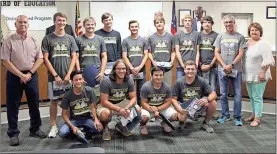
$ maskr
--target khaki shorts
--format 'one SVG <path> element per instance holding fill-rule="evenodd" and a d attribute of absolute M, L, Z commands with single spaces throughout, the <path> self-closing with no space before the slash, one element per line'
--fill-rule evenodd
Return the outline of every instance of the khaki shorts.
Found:
<path fill-rule="evenodd" d="M 167 119 L 170 119 L 173 114 L 177 113 L 177 111 L 172 107 L 168 107 L 167 109 L 160 111 Z M 141 116 L 145 116 L 149 118 L 150 119 L 154 118 L 155 117 L 154 113 L 150 113 L 150 112 L 144 109 L 142 109 L 142 111 Z"/>
<path fill-rule="evenodd" d="M 96 106 L 97 117 L 98 116 L 100 116 L 103 111 L 106 110 L 111 110 L 105 107 L 100 103 Z M 113 104 L 122 108 L 124 108 L 129 104 L 130 100 L 126 99 L 120 102 L 121 103 Z M 119 115 L 119 112 L 115 111 L 112 111 L 112 115 Z M 138 109 L 139 107 L 136 103 L 135 107 Z"/>

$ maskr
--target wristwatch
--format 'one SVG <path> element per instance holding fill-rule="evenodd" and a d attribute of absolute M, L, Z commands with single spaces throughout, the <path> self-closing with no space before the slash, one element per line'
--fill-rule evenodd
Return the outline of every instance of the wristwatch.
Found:
<path fill-rule="evenodd" d="M 57 73 L 54 77 L 54 78 L 58 77 L 58 75 Z"/>
<path fill-rule="evenodd" d="M 234 66 L 233 62 L 232 64 L 231 64 L 233 68 Z"/>
<path fill-rule="evenodd" d="M 28 72 L 32 75 L 30 76 L 32 76 L 35 74 L 29 70 Z"/>

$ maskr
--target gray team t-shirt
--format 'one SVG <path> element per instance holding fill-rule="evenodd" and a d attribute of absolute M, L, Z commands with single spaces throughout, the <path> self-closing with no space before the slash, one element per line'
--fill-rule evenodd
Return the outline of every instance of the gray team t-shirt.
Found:
<path fill-rule="evenodd" d="M 234 32 L 231 34 L 225 33 L 218 35 L 215 42 L 214 43 L 215 48 L 219 48 L 221 53 L 220 54 L 225 64 L 230 65 L 238 54 L 239 48 L 244 48 L 245 39 L 244 36 L 236 32 Z M 235 69 L 239 72 L 243 71 L 242 70 L 242 65 L 239 61 L 239 63 L 235 64 L 233 69 Z M 222 66 L 220 65 L 217 66 L 219 67 L 217 68 L 222 69 Z"/>
<path fill-rule="evenodd" d="M 172 35 L 167 32 L 162 36 L 161 36 L 156 33 L 155 33 L 149 37 L 148 41 L 150 46 L 150 50 L 153 56 L 153 59 L 158 62 L 170 62 L 171 58 L 172 47 L 173 49 L 174 47 L 174 40 Z"/>
<path fill-rule="evenodd" d="M 54 34 L 56 33 L 52 33 L 48 35 L 47 35 L 43 38 L 42 45 L 42 51 L 44 52 L 48 52 L 49 54 L 49 58 L 48 58 L 54 69 L 61 78 L 64 79 L 69 69 L 70 64 L 71 60 L 71 54 L 74 52 L 78 51 L 78 47 L 77 46 L 74 38 L 70 35 L 66 34 L 63 36 L 58 36 Z M 48 81 L 52 82 L 54 79 L 51 73 L 49 71 L 48 76 Z"/>
<path fill-rule="evenodd" d="M 134 82 L 132 78 L 130 77 L 127 79 L 122 82 L 124 83 L 119 84 L 118 85 L 112 76 L 113 75 L 108 76 L 105 76 L 100 82 L 100 92 L 109 95 L 109 101 L 114 104 L 115 104 L 119 103 L 125 99 L 129 99 L 129 92 L 134 92 Z"/>
<path fill-rule="evenodd" d="M 100 30 L 95 31 L 95 35 L 96 34 L 103 37 L 107 50 L 107 62 L 115 62 L 116 60 L 121 58 L 122 56 L 121 38 L 121 36 L 119 32 L 115 30 L 113 30 L 109 32 L 104 31 L 103 29 L 98 29 Z"/>
<path fill-rule="evenodd" d="M 212 91 L 211 87 L 204 78 L 200 77 L 201 76 L 196 76 L 194 81 L 190 84 L 187 83 L 185 77 L 183 77 L 176 81 L 172 89 L 172 95 L 173 97 L 177 97 L 179 99 L 177 99 L 178 101 L 183 103 L 190 100 L 194 98 L 198 98 L 198 99 L 204 96 L 204 95 L 208 95 L 213 92 Z"/>
<path fill-rule="evenodd" d="M 78 46 L 79 50 L 79 55 L 80 67 L 83 69 L 88 66 L 92 65 L 92 64 L 96 65 L 97 69 L 101 67 L 101 53 L 107 51 L 105 43 L 103 37 L 96 35 L 92 38 L 88 38 L 84 35 L 82 35 L 76 38 L 76 42 Z"/>
<path fill-rule="evenodd" d="M 216 39 L 216 38 L 218 35 L 216 32 L 212 31 L 211 33 L 207 34 L 206 34 L 202 32 L 200 34 L 200 42 L 199 46 L 200 48 L 200 60 L 202 64 L 207 65 L 211 63 L 214 57 L 214 47 L 213 45 Z"/>
<path fill-rule="evenodd" d="M 159 106 L 163 104 L 166 99 L 171 97 L 171 89 L 167 83 L 165 82 L 163 82 L 161 87 L 159 89 L 155 89 L 153 86 L 151 81 L 147 81 L 149 82 L 144 83 L 141 89 L 140 95 L 141 99 L 146 99 L 148 100 L 148 104 L 152 106 Z"/>
<path fill-rule="evenodd" d="M 69 107 L 70 111 L 70 119 L 73 119 L 78 120 L 91 118 L 91 107 L 90 107 L 92 103 L 96 103 L 97 99 L 93 90 L 92 89 L 92 88 L 85 86 L 82 92 L 82 94 L 78 95 L 76 95 L 73 91 L 73 89 L 70 90 L 66 93 L 65 94 L 63 98 L 60 106 L 61 108 L 67 110 Z"/>
<path fill-rule="evenodd" d="M 140 36 L 136 39 L 131 38 L 129 35 L 128 37 L 123 40 L 122 46 L 122 50 L 123 52 L 127 52 L 127 56 L 131 64 L 135 67 L 139 66 L 142 62 L 144 55 L 144 50 L 148 50 L 148 43 L 145 39 Z"/>
<path fill-rule="evenodd" d="M 194 61 L 196 60 L 197 46 L 199 44 L 200 40 L 200 33 L 195 31 L 193 31 L 189 33 L 184 33 L 184 31 L 179 31 L 175 36 L 175 45 L 179 45 L 180 52 L 182 59 L 182 61 L 192 60 Z M 180 67 L 180 64 L 178 60 L 178 64 L 177 67 Z"/>

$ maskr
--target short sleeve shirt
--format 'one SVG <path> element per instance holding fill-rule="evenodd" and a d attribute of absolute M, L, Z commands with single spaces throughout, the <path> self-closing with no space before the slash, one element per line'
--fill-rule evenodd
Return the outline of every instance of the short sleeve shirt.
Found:
<path fill-rule="evenodd" d="M 108 94 L 109 96 L 109 101 L 114 104 L 115 104 L 119 103 L 125 99 L 129 99 L 129 92 L 134 92 L 134 82 L 132 78 L 130 77 L 123 81 L 124 82 L 120 84 L 116 83 L 116 82 L 113 78 L 109 76 L 105 76 L 100 82 L 100 93 Z"/>
<path fill-rule="evenodd" d="M 212 93 L 212 91 L 211 87 L 203 77 L 197 76 L 194 81 L 190 84 L 187 83 L 185 77 L 181 78 L 182 79 L 177 80 L 173 86 L 172 91 L 172 95 L 173 97 L 177 97 L 177 100 L 181 102 L 185 102 L 190 100 L 194 98 L 198 98 L 198 99 L 204 96 L 204 95 L 208 95 Z"/>
<path fill-rule="evenodd" d="M 60 106 L 61 108 L 67 110 L 69 107 L 70 111 L 70 119 L 80 120 L 83 119 L 91 118 L 91 104 L 96 102 L 97 99 L 95 94 L 92 88 L 86 86 L 80 95 L 76 95 L 73 91 L 73 89 L 70 90 L 66 93 L 65 94 L 63 98 Z"/>
<path fill-rule="evenodd" d="M 159 106 L 165 103 L 164 102 L 164 101 L 172 96 L 171 93 L 171 89 L 167 83 L 165 82 L 164 81 L 159 89 L 155 89 L 153 86 L 151 81 L 149 81 L 144 84 L 143 85 L 141 89 L 140 95 L 141 99 L 145 99 L 147 100 L 149 105 L 154 106 Z"/>

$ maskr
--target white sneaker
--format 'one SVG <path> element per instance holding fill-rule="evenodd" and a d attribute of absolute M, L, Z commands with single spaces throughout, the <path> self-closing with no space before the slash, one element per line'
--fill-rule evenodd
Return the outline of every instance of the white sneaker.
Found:
<path fill-rule="evenodd" d="M 151 118 L 150 121 L 151 122 L 155 122 L 156 119 L 155 118 Z"/>
<path fill-rule="evenodd" d="M 48 135 L 49 138 L 55 138 L 58 132 L 58 130 L 57 126 L 52 126 L 50 131 Z"/>

